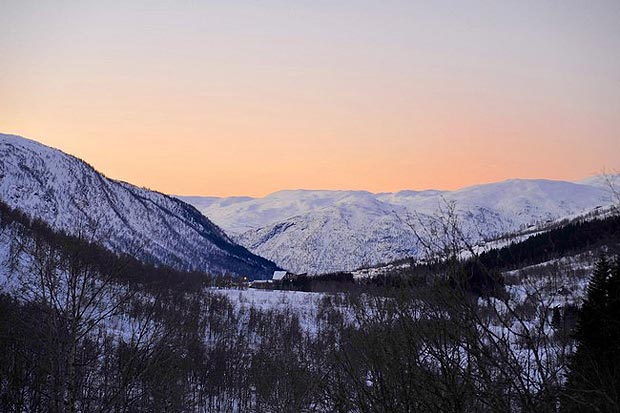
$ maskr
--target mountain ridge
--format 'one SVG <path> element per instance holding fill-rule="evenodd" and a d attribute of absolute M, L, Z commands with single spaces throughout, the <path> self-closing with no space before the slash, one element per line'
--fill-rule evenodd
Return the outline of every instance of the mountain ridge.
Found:
<path fill-rule="evenodd" d="M 414 228 L 428 224 L 453 204 L 460 218 L 460 224 L 471 242 L 480 242 L 563 217 L 587 212 L 600 205 L 611 203 L 610 193 L 603 186 L 545 179 L 509 179 L 497 183 L 474 185 L 454 191 L 427 190 L 372 193 L 367 191 L 289 190 L 279 191 L 261 198 L 238 197 L 234 199 L 211 197 L 182 197 L 223 228 L 232 238 L 252 251 L 268 258 L 285 268 L 300 273 L 318 273 L 338 271 L 349 271 L 365 266 L 411 257 L 416 257 L 422 254 Z"/>
<path fill-rule="evenodd" d="M 268 260 L 251 253 L 237 244 L 220 228 L 205 217 L 194 207 L 172 196 L 138 187 L 126 182 L 110 179 L 79 158 L 20 136 L 0 134 L 0 198 L 9 205 L 49 224 L 52 228 L 74 234 L 78 231 L 92 231 L 95 237 L 99 236 L 104 246 L 114 251 L 133 254 L 146 262 L 167 265 L 180 270 L 193 270 L 219 274 L 234 274 L 258 278 L 267 277 L 277 266 Z"/>

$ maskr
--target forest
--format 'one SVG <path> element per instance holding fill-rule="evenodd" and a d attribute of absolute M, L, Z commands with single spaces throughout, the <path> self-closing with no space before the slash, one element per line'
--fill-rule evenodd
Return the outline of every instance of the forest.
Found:
<path fill-rule="evenodd" d="M 341 286 L 333 292 L 314 293 L 315 311 L 309 319 L 295 308 L 295 291 L 283 308 L 242 307 L 232 294 L 222 295 L 219 288 L 239 289 L 239 298 L 244 292 L 242 284 L 230 278 L 213 278 L 201 273 L 184 273 L 141 263 L 131 257 L 110 253 L 88 238 L 64 235 L 1 204 L 0 235 L 12 240 L 5 284 L 0 300 L 0 411 L 15 412 L 466 412 L 619 411 L 620 402 L 620 262 L 615 257 L 601 258 L 590 275 L 583 306 L 560 305 L 547 284 L 533 283 L 524 301 L 515 301 L 512 286 L 507 286 L 483 253 L 477 260 L 455 258 L 425 270 L 435 276 L 419 277 L 410 282 L 359 283 L 345 274 L 316 280 Z M 540 250 L 541 239 L 531 238 L 532 250 Z M 583 239 L 569 231 L 571 240 Z"/>

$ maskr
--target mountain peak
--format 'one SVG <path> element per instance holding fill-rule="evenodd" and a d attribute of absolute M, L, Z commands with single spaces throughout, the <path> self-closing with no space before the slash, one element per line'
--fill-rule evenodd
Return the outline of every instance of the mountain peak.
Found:
<path fill-rule="evenodd" d="M 49 224 L 52 228 L 74 234 L 85 230 L 94 232 L 96 240 L 112 251 L 130 253 L 147 262 L 166 265 L 182 270 L 194 270 L 220 274 L 226 273 L 244 275 L 254 278 L 267 277 L 276 267 L 273 263 L 255 255 L 235 243 L 219 228 L 192 206 L 178 199 L 123 182 L 108 179 L 82 160 L 31 140 L 14 135 L 2 134 L 0 138 L 0 197 L 5 203 Z"/>

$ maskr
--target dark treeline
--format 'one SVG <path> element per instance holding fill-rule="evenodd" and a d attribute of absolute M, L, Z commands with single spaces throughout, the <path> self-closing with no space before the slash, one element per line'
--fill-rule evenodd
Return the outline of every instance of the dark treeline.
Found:
<path fill-rule="evenodd" d="M 269 288 L 296 291 L 334 293 L 338 292 L 353 293 L 370 293 L 380 295 L 389 294 L 392 290 L 407 289 L 416 289 L 435 282 L 448 280 L 453 287 L 461 288 L 470 293 L 479 296 L 499 295 L 503 293 L 503 281 L 499 270 L 486 267 L 476 259 L 454 260 L 448 263 L 416 265 L 411 268 L 405 268 L 375 275 L 371 277 L 362 277 L 355 279 L 352 273 L 340 272 L 315 275 L 299 275 L 283 281 L 269 285 Z"/>
<path fill-rule="evenodd" d="M 282 283 L 281 288 L 294 290 L 323 292 L 344 291 L 365 291 L 372 287 L 377 290 L 395 288 L 415 288 L 437 278 L 440 273 L 452 278 L 454 283 L 458 283 L 471 292 L 478 295 L 496 295 L 502 293 L 503 281 L 500 272 L 541 263 L 554 259 L 606 247 L 611 255 L 620 253 L 620 216 L 613 216 L 608 218 L 585 221 L 568 222 L 565 226 L 555 228 L 501 248 L 492 249 L 465 260 L 452 260 L 428 263 L 417 263 L 413 260 L 410 266 L 389 270 L 377 276 L 354 280 L 352 274 L 344 272 L 312 276 L 300 276 L 294 280 Z"/>
<path fill-rule="evenodd" d="M 519 268 L 586 251 L 592 250 L 602 246 L 612 247 L 617 254 L 620 241 L 620 216 L 616 215 L 608 218 L 573 222 L 559 228 L 553 229 L 547 232 L 535 235 L 523 241 L 498 249 L 494 249 L 480 254 L 479 259 L 482 264 L 489 268 L 495 268 L 503 270 Z"/>
<path fill-rule="evenodd" d="M 283 289 L 310 292 L 333 292 L 352 291 L 357 288 L 352 273 L 342 272 L 334 273 L 309 276 L 305 274 L 296 276 L 291 279 L 285 279 L 280 285 L 276 286 Z"/>
<path fill-rule="evenodd" d="M 613 216 L 602 219 L 594 219 L 590 221 L 582 221 L 570 222 L 565 225 L 511 244 L 501 248 L 495 248 L 476 255 L 472 258 L 456 262 L 439 262 L 415 264 L 409 268 L 393 271 L 384 275 L 386 279 L 393 278 L 397 280 L 388 281 L 378 278 L 370 282 L 387 284 L 391 283 L 404 286 L 411 285 L 416 280 L 427 279 L 436 275 L 452 271 L 459 266 L 461 275 L 457 278 L 465 280 L 467 288 L 478 294 L 492 293 L 501 287 L 502 282 L 500 272 L 524 267 L 545 262 L 554 259 L 594 250 L 601 247 L 606 247 L 610 254 L 620 253 L 620 216 Z"/>

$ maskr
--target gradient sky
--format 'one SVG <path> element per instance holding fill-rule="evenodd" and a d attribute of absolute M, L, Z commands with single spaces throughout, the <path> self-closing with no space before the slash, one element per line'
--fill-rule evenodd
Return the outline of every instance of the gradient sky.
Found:
<path fill-rule="evenodd" d="M 516 177 L 531 178 L 576 179 L 607 169 L 620 169 L 620 1 L 323 1 L 58 1 L 1 0 L 0 5 L 0 132 L 20 134 L 79 156 L 109 176 L 169 193 L 203 195 L 261 195 L 281 189 L 363 189 L 374 191 L 435 188 L 446 189 Z"/>

